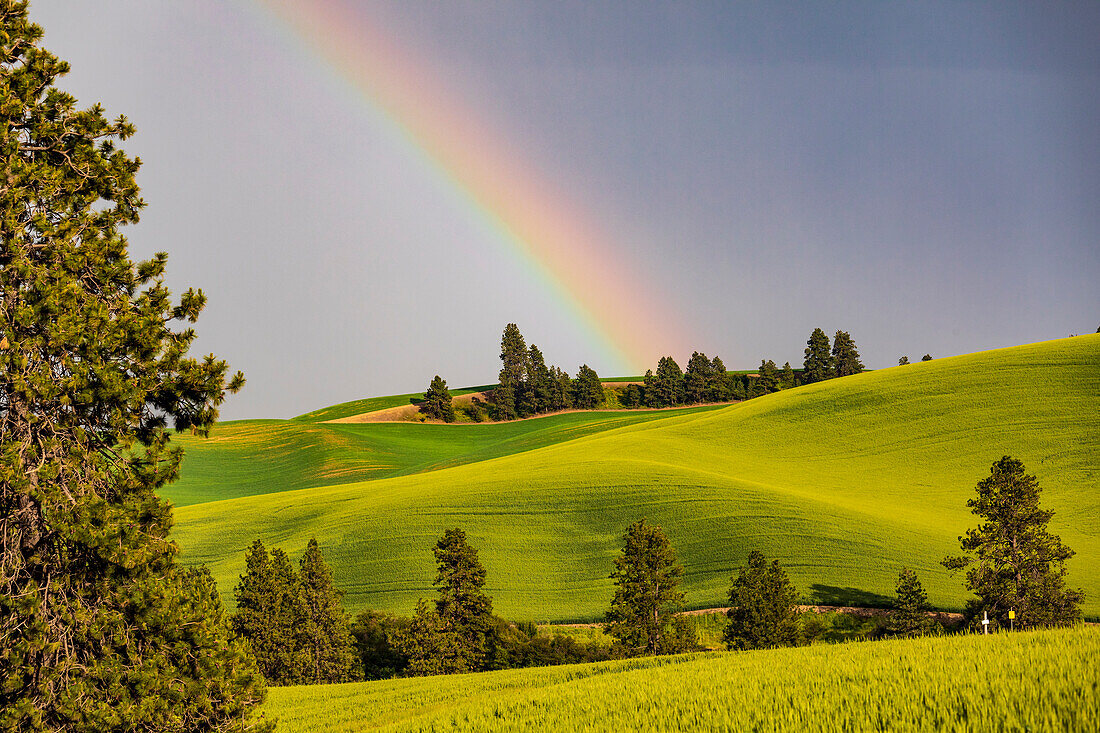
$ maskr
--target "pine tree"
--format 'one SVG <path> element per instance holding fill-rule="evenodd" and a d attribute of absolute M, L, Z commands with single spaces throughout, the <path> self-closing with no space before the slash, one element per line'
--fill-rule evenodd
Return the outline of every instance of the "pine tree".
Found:
<path fill-rule="evenodd" d="M 551 397 L 549 409 L 553 411 L 559 411 L 569 409 L 573 406 L 573 396 L 574 388 L 573 381 L 565 371 L 555 366 L 550 369 Z"/>
<path fill-rule="evenodd" d="M 297 578 L 281 550 L 277 550 L 274 563 L 260 540 L 256 540 L 246 555 L 246 570 L 235 590 L 237 609 L 231 618 L 231 625 L 236 633 L 248 639 L 260 670 L 269 684 L 290 684 L 297 681 L 294 651 L 295 638 L 294 629 L 297 618 Z M 289 579 L 285 572 L 290 569 Z"/>
<path fill-rule="evenodd" d="M 0 615 L 0 730 L 242 730 L 251 725 L 251 709 L 264 698 L 263 681 L 245 644 L 232 638 L 210 574 L 177 565 L 175 544 L 168 539 L 172 511 L 156 490 L 178 476 L 182 452 L 170 444 L 169 427 L 206 434 L 226 393 L 243 385 L 241 374 L 227 380 L 228 366 L 212 355 L 200 360 L 186 356 L 196 333 L 175 321 L 195 322 L 206 301 L 201 291 L 187 290 L 175 303 L 163 283 L 167 257 L 161 253 L 142 263 L 131 262 L 122 228 L 137 222 L 143 205 L 135 178 L 139 163 L 116 146 L 135 132 L 124 116 L 110 121 L 100 106 L 79 110 L 75 99 L 54 85 L 69 66 L 39 46 L 43 30 L 29 22 L 26 2 L 0 2 L 0 121 L 3 168 L 0 193 Z"/>
<path fill-rule="evenodd" d="M 485 668 L 493 625 L 492 616 L 492 599 L 483 592 L 486 573 L 478 558 L 476 550 L 468 544 L 465 533 L 461 529 L 453 528 L 445 531 L 433 549 L 438 570 L 435 581 L 439 594 L 436 604 L 436 612 L 445 630 L 453 635 L 456 671 L 477 671 Z"/>
<path fill-rule="evenodd" d="M 789 362 L 785 362 L 779 377 L 779 385 L 784 389 L 789 389 L 795 387 L 795 377 L 794 372 Z"/>
<path fill-rule="evenodd" d="M 403 672 L 410 676 L 423 676 L 464 672 L 469 670 L 464 657 L 459 651 L 456 633 L 450 629 L 434 607 L 420 598 L 413 617 L 408 624 L 395 631 L 394 646 L 403 659 L 408 660 Z"/>
<path fill-rule="evenodd" d="M 761 394 L 769 394 L 778 390 L 779 386 L 779 372 L 773 360 L 762 361 L 758 371 L 757 385 Z"/>
<path fill-rule="evenodd" d="M 660 358 L 653 382 L 654 400 L 654 407 L 669 407 L 683 403 L 684 383 L 683 374 L 679 366 L 670 355 Z"/>
<path fill-rule="evenodd" d="M 816 327 L 807 342 L 804 361 L 803 384 L 809 384 L 825 380 L 835 376 L 834 365 L 828 338 L 822 329 Z"/>
<path fill-rule="evenodd" d="M 358 661 L 350 631 L 348 617 L 342 606 L 342 592 L 333 586 L 331 569 L 323 557 L 317 541 L 311 538 L 300 562 L 299 579 L 299 616 L 296 628 L 296 648 L 305 677 L 304 681 L 313 684 L 345 682 L 354 679 Z"/>
<path fill-rule="evenodd" d="M 754 550 L 749 555 L 747 565 L 740 568 L 733 579 L 729 594 L 728 624 L 724 633 L 724 640 L 730 650 L 762 649 L 796 645 L 799 638 L 796 603 L 797 594 L 786 573 L 776 559 L 769 565 L 762 553 Z"/>
<path fill-rule="evenodd" d="M 443 420 L 445 422 L 450 423 L 455 421 L 455 414 L 452 396 L 445 381 L 437 374 L 431 382 L 424 395 L 424 399 L 420 409 L 422 413 L 433 419 Z"/>
<path fill-rule="evenodd" d="M 712 362 L 707 388 L 707 399 L 712 402 L 726 402 L 733 399 L 733 382 L 722 360 L 716 356 Z"/>
<path fill-rule="evenodd" d="M 922 357 L 921 361 L 924 362 L 930 361 L 934 358 L 929 354 L 927 353 Z"/>
<path fill-rule="evenodd" d="M 707 401 L 708 395 L 708 386 L 713 384 L 712 372 L 713 364 L 707 356 L 699 352 L 693 352 L 684 375 L 684 403 L 689 404 L 695 404 Z"/>
<path fill-rule="evenodd" d="M 668 653 L 668 643 L 675 612 L 682 608 L 684 597 L 679 588 L 683 570 L 668 539 L 659 526 L 649 525 L 644 518 L 631 524 L 626 530 L 622 554 L 615 561 L 615 568 L 611 575 L 616 587 L 611 606 L 606 613 L 605 631 L 635 653 L 648 654 Z"/>
<path fill-rule="evenodd" d="M 524 383 L 527 372 L 528 353 L 524 339 L 516 324 L 508 323 L 502 335 L 501 352 L 502 367 L 498 379 L 500 387 L 494 391 L 494 420 L 515 420 L 520 414 L 519 409 L 524 400 Z"/>
<path fill-rule="evenodd" d="M 542 353 L 533 343 L 528 350 L 528 392 L 531 396 L 531 400 L 533 408 L 533 414 L 545 413 L 551 409 L 554 388 L 551 382 L 551 376 Z"/>
<path fill-rule="evenodd" d="M 862 372 L 864 368 L 855 344 L 848 333 L 838 330 L 835 335 L 832 350 L 832 355 L 835 373 L 839 377 L 848 376 Z"/>
<path fill-rule="evenodd" d="M 898 361 L 898 365 L 908 365 L 910 362 L 908 356 L 901 356 Z"/>
<path fill-rule="evenodd" d="M 982 518 L 982 522 L 959 539 L 965 555 L 945 558 L 942 564 L 950 570 L 966 569 L 966 587 L 978 596 L 968 603 L 968 615 L 974 620 L 986 612 L 995 625 L 1008 626 L 1008 611 L 1016 611 L 1016 628 L 1044 627 L 1071 625 L 1080 619 L 1083 591 L 1065 588 L 1066 560 L 1076 554 L 1046 529 L 1054 512 L 1039 508 L 1040 487 L 1035 476 L 1027 474 L 1021 461 L 1006 455 L 992 465 L 990 475 L 977 483 L 977 496 L 966 502 L 972 513 Z"/>
<path fill-rule="evenodd" d="M 585 363 L 579 369 L 574 384 L 573 405 L 579 409 L 593 409 L 603 404 L 604 400 L 603 388 L 597 373 Z"/>
<path fill-rule="evenodd" d="M 925 592 L 915 573 L 907 568 L 903 568 L 897 580 L 896 589 L 897 598 L 887 624 L 887 633 L 894 636 L 917 636 L 931 633 L 935 627 L 935 621 L 927 615 L 931 609 Z"/>

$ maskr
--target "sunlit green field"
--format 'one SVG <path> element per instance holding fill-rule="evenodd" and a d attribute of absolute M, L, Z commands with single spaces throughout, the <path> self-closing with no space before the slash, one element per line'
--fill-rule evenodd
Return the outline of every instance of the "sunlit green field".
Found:
<path fill-rule="evenodd" d="M 1096 627 L 1068 630 L 871 642 L 750 652 L 726 652 L 450 676 L 311 687 L 272 688 L 262 712 L 277 719 L 283 733 L 376 729 L 385 731 L 722 730 L 1066 731 L 1096 731 L 1100 724 L 1100 631 Z"/>
<path fill-rule="evenodd" d="M 1021 459 L 1044 487 L 1043 504 L 1056 512 L 1050 528 L 1079 553 L 1069 564 L 1071 584 L 1086 589 L 1085 613 L 1100 615 L 1100 337 L 1091 335 L 886 369 L 786 391 L 730 407 L 694 414 L 675 414 L 582 436 L 550 436 L 542 447 L 504 455 L 422 473 L 184 506 L 177 510 L 175 536 L 187 561 L 207 563 L 227 596 L 243 568 L 244 549 L 255 537 L 299 555 L 312 535 L 318 538 L 352 609 L 368 606 L 409 614 L 419 596 L 430 596 L 434 567 L 430 548 L 446 526 L 464 527 L 488 571 L 487 589 L 502 616 L 539 621 L 586 620 L 600 617 L 611 596 L 610 570 L 625 525 L 643 515 L 664 527 L 686 567 L 684 586 L 689 607 L 722 606 L 731 573 L 753 547 L 782 560 L 805 599 L 817 602 L 884 603 L 902 565 L 916 569 L 934 604 L 942 608 L 960 608 L 967 598 L 960 579 L 951 577 L 937 564 L 944 555 L 958 550 L 957 537 L 976 522 L 964 504 L 993 461 L 1008 453 Z M 271 485 L 298 475 L 276 462 L 300 460 L 295 451 L 271 456 L 262 449 L 232 470 L 251 471 Z M 505 425 L 437 427 L 441 431 L 510 431 L 539 421 Z M 229 481 L 213 470 L 202 484 L 213 488 Z M 432 427 L 407 425 L 409 437 Z"/>

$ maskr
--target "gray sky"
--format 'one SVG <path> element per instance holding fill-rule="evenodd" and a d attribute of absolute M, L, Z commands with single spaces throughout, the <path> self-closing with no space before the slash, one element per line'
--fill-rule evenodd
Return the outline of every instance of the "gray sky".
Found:
<path fill-rule="evenodd" d="M 730 368 L 754 368 L 762 357 L 799 364 L 811 329 L 849 330 L 870 368 L 891 366 L 901 354 L 943 356 L 1094 331 L 1100 317 L 1100 3 L 633 3 L 375 2 L 287 0 L 295 13 L 340 15 L 349 33 L 378 31 L 487 129 L 513 163 L 542 183 L 564 207 L 607 233 L 600 253 L 617 265 L 602 276 L 675 325 L 675 343 L 661 343 L 641 315 L 634 326 L 653 358 L 670 351 L 683 366 L 692 347 L 723 358 Z M 399 125 L 259 0 L 32 0 L 31 17 L 46 28 L 45 45 L 73 65 L 63 84 L 86 106 L 98 101 L 138 125 L 125 149 L 145 161 L 138 179 L 149 207 L 129 235 L 135 257 L 166 250 L 172 288 L 202 287 L 210 302 L 198 325 L 200 352 L 214 352 L 245 372 L 249 384 L 223 408 L 223 418 L 284 417 L 363 396 L 422 390 L 437 372 L 454 387 L 494 381 L 501 328 L 511 320 L 555 363 L 573 373 L 585 361 L 607 377 L 631 368 L 605 347 L 605 339 L 578 321 L 566 302 L 479 214 Z"/>

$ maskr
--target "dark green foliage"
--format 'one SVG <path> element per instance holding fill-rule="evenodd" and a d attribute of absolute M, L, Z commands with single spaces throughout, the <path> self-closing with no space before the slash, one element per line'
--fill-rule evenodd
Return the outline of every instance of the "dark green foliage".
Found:
<path fill-rule="evenodd" d="M 769 394 L 778 390 L 780 374 L 773 360 L 762 361 L 758 371 L 757 388 L 761 394 Z"/>
<path fill-rule="evenodd" d="M 452 396 L 444 379 L 437 374 L 431 382 L 424 395 L 424 399 L 420 408 L 422 413 L 433 419 L 437 419 L 449 423 L 455 421 L 455 414 Z"/>
<path fill-rule="evenodd" d="M 624 547 L 622 553 L 615 561 L 615 568 L 611 576 L 617 586 L 611 606 L 606 613 L 605 630 L 635 654 L 656 654 L 669 653 L 679 648 L 681 641 L 673 624 L 674 615 L 683 605 L 683 593 L 678 589 L 684 570 L 676 559 L 674 550 L 659 526 L 648 525 L 644 518 L 630 525 L 624 535 Z"/>
<path fill-rule="evenodd" d="M 1008 611 L 1016 610 L 1016 628 L 1046 627 L 1070 625 L 1080 620 L 1083 591 L 1065 588 L 1065 561 L 1076 554 L 1046 529 L 1054 512 L 1039 508 L 1040 487 L 1035 476 L 1027 474 L 1021 461 L 1005 455 L 991 466 L 991 475 L 977 483 L 977 497 L 968 500 L 967 505 L 982 521 L 977 528 L 971 529 L 959 540 L 965 555 L 946 558 L 942 564 L 950 570 L 966 569 L 966 586 L 978 596 L 967 605 L 968 617 L 978 619 L 986 612 L 993 624 L 1008 627 Z"/>
<path fill-rule="evenodd" d="M 554 412 L 573 408 L 573 381 L 564 370 L 554 366 L 549 369 L 550 385 L 550 401 L 547 409 Z"/>
<path fill-rule="evenodd" d="M 909 358 L 908 356 L 901 356 L 898 361 L 898 365 L 907 365 L 910 363 Z"/>
<path fill-rule="evenodd" d="M 178 476 L 181 452 L 170 445 L 168 427 L 208 431 L 226 394 L 244 384 L 241 374 L 227 380 L 228 366 L 213 355 L 194 360 L 186 355 L 196 334 L 190 327 L 206 304 L 202 291 L 186 290 L 175 303 L 163 283 L 167 256 L 160 252 L 144 263 L 131 262 L 122 228 L 137 221 L 144 204 L 134 177 L 140 165 L 116 146 L 135 132 L 125 117 L 108 120 L 100 106 L 79 110 L 74 98 L 53 86 L 69 66 L 38 46 L 43 31 L 28 21 L 26 3 L 0 2 L 0 182 L 0 624 L 0 730 L 245 730 L 251 708 L 264 698 L 264 684 L 243 641 L 232 640 L 209 574 L 176 565 L 177 547 L 167 539 L 173 512 L 156 490 Z"/>
<path fill-rule="evenodd" d="M 510 386 L 500 386 L 493 390 L 492 401 L 489 411 L 490 416 L 493 420 L 500 421 L 513 420 L 517 418 L 517 413 L 515 399 L 515 390 Z"/>
<path fill-rule="evenodd" d="M 515 419 L 520 414 L 519 409 L 525 402 L 524 382 L 527 374 L 528 353 L 525 341 L 516 324 L 508 323 L 502 335 L 501 354 L 502 367 L 498 379 L 500 386 L 494 393 L 494 419 L 501 420 Z"/>
<path fill-rule="evenodd" d="M 789 389 L 795 387 L 795 374 L 789 362 L 785 362 L 784 366 L 780 372 L 778 381 L 779 385 L 782 389 Z"/>
<path fill-rule="evenodd" d="M 683 401 L 687 404 L 694 404 L 707 401 L 710 388 L 714 382 L 712 374 L 713 364 L 706 355 L 696 351 L 689 360 L 683 381 Z"/>
<path fill-rule="evenodd" d="M 342 606 L 342 592 L 333 586 L 331 570 L 324 558 L 315 539 L 311 539 L 300 562 L 298 595 L 300 612 L 295 629 L 299 664 L 304 674 L 304 681 L 314 684 L 342 682 L 355 679 L 358 672 L 358 660 L 354 650 L 347 615 Z"/>
<path fill-rule="evenodd" d="M 732 375 L 729 375 L 722 360 L 716 356 L 712 361 L 707 390 L 707 400 L 711 402 L 726 402 L 733 399 L 733 386 Z"/>
<path fill-rule="evenodd" d="M 924 362 L 933 360 L 931 355 L 926 353 L 922 358 L 921 361 Z"/>
<path fill-rule="evenodd" d="M 542 353 L 533 343 L 529 349 L 528 377 L 530 400 L 536 414 L 550 411 L 553 397 L 554 388 L 551 373 L 546 364 Z"/>
<path fill-rule="evenodd" d="M 647 406 L 660 408 L 674 406 L 683 403 L 684 385 L 684 379 L 683 374 L 679 366 L 671 356 L 665 356 L 659 360 L 656 373 L 647 372 L 645 394 Z"/>
<path fill-rule="evenodd" d="M 407 662 L 404 673 L 409 676 L 422 676 L 463 672 L 470 671 L 458 648 L 457 637 L 431 605 L 422 599 L 418 603 L 413 618 L 405 625 L 395 630 L 392 641 L 394 647 Z"/>
<path fill-rule="evenodd" d="M 841 377 L 861 373 L 864 368 L 855 344 L 848 333 L 838 330 L 835 335 L 832 350 L 833 363 L 836 376 Z"/>
<path fill-rule="evenodd" d="M 298 615 L 298 598 L 297 577 L 285 554 L 279 549 L 274 550 L 274 559 L 270 556 L 260 540 L 256 540 L 246 555 L 246 574 L 242 575 L 235 591 L 237 610 L 231 618 L 232 627 L 236 633 L 249 640 L 260 670 L 267 681 L 273 684 L 289 684 L 298 680 L 298 669 L 295 653 L 295 627 Z"/>
<path fill-rule="evenodd" d="M 928 614 L 931 609 L 926 594 L 915 573 L 907 568 L 903 568 L 897 580 L 896 589 L 897 598 L 887 623 L 887 633 L 893 636 L 917 636 L 931 633 L 937 626 L 935 622 Z"/>
<path fill-rule="evenodd" d="M 636 408 L 642 406 L 644 399 L 644 388 L 635 384 L 630 384 L 623 389 L 620 398 L 620 402 L 623 408 Z"/>
<path fill-rule="evenodd" d="M 803 384 L 810 384 L 832 378 L 835 374 L 833 359 L 828 338 L 822 329 L 816 327 L 807 342 L 807 346 L 804 353 L 804 368 L 802 380 Z"/>
<path fill-rule="evenodd" d="M 729 650 L 739 650 L 795 646 L 799 640 L 798 615 L 795 606 L 797 594 L 786 573 L 777 560 L 768 563 L 762 553 L 754 550 L 749 555 L 747 565 L 740 568 L 733 579 L 729 594 L 728 624 L 723 638 Z"/>
<path fill-rule="evenodd" d="M 604 403 L 603 387 L 596 372 L 585 364 L 581 366 L 574 382 L 573 404 L 577 409 L 592 409 Z"/>
<path fill-rule="evenodd" d="M 468 544 L 465 534 L 460 528 L 447 529 L 434 548 L 438 573 L 435 581 L 439 594 L 436 603 L 436 611 L 446 630 L 454 636 L 457 664 L 461 669 L 472 671 L 485 668 L 492 626 L 492 599 L 484 594 L 485 570 L 478 559 L 476 550 Z"/>
<path fill-rule="evenodd" d="M 395 644 L 397 639 L 408 630 L 411 620 L 371 610 L 366 610 L 357 615 L 351 627 L 351 632 L 362 668 L 363 678 L 369 680 L 386 679 L 401 675 L 409 664 L 408 658 L 398 650 Z"/>

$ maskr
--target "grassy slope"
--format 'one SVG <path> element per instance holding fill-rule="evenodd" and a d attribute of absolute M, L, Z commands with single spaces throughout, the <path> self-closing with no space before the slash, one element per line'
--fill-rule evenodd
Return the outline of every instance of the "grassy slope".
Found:
<path fill-rule="evenodd" d="M 418 473 L 522 452 L 619 427 L 714 409 L 708 406 L 675 411 L 578 412 L 500 424 L 460 425 L 393 423 L 340 424 L 271 420 L 236 421 L 218 424 L 208 439 L 183 434 L 172 438 L 186 449 L 181 478 L 160 492 L 180 507 L 198 503 Z"/>
<path fill-rule="evenodd" d="M 960 580 L 948 577 L 937 562 L 958 547 L 955 538 L 975 522 L 964 504 L 993 461 L 1007 453 L 1021 458 L 1045 488 L 1044 504 L 1057 511 L 1051 528 L 1079 553 L 1070 564 L 1071 582 L 1087 590 L 1086 613 L 1100 613 L 1100 425 L 1100 337 L 1091 335 L 892 368 L 788 391 L 727 408 L 621 428 L 520 454 L 424 474 L 184 507 L 178 511 L 176 536 L 187 560 L 207 562 L 227 595 L 242 569 L 245 546 L 257 536 L 299 555 L 311 535 L 318 538 L 348 594 L 346 604 L 410 612 L 417 597 L 430 595 L 434 570 L 430 548 L 445 526 L 462 526 L 480 550 L 497 610 L 508 617 L 540 620 L 589 619 L 600 615 L 612 593 L 607 576 L 624 526 L 642 514 L 665 527 L 686 567 L 684 583 L 689 606 L 722 605 L 731 570 L 755 547 L 781 559 L 806 597 L 816 601 L 875 602 L 890 594 L 901 565 L 917 569 L 934 604 L 958 608 L 966 599 Z"/>
<path fill-rule="evenodd" d="M 1094 663 L 1100 652 L 1100 629 L 1070 630 L 814 646 L 809 648 L 651 658 L 606 663 L 340 685 L 271 689 L 262 713 L 279 719 L 279 729 L 287 733 L 372 730 L 404 731 L 679 730 L 1095 730 L 1100 721 L 1100 668 Z"/>
<path fill-rule="evenodd" d="M 359 415 L 364 413 L 412 404 L 423 399 L 423 393 L 410 393 L 410 394 L 375 397 L 346 402 L 316 410 L 291 419 L 296 422 L 316 423 Z M 493 385 L 451 389 L 452 397 L 491 389 Z"/>

